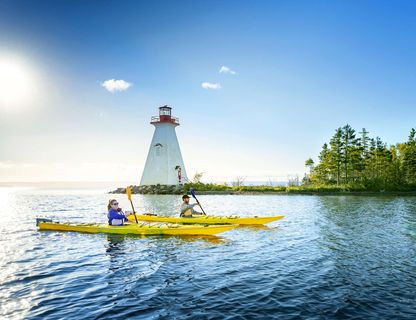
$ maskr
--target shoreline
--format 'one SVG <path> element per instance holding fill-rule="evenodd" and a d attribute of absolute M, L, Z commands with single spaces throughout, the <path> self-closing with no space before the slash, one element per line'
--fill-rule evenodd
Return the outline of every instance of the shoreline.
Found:
<path fill-rule="evenodd" d="M 416 196 L 416 191 L 320 191 L 305 190 L 283 191 L 247 191 L 227 190 L 223 190 L 213 191 L 215 190 L 203 191 L 204 190 L 198 191 L 197 189 L 197 195 L 280 195 L 294 195 L 317 196 L 337 196 L 335 195 L 344 196 Z M 131 192 L 134 194 L 157 195 L 180 195 L 188 192 L 184 191 L 182 192 L 148 192 L 144 193 L 140 192 Z M 112 194 L 125 194 L 125 188 L 119 188 L 108 193 Z"/>

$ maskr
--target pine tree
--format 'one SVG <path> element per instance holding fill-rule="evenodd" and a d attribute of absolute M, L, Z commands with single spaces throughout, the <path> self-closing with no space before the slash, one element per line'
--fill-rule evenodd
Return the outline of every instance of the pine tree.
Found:
<path fill-rule="evenodd" d="M 313 171 L 311 173 L 311 180 L 320 183 L 329 183 L 330 178 L 329 176 L 330 172 L 329 167 L 329 151 L 327 143 L 326 142 L 323 146 L 319 156 L 319 163 L 318 165 L 314 167 Z"/>
<path fill-rule="evenodd" d="M 341 168 L 343 156 L 342 155 L 342 129 L 338 127 L 335 134 L 330 141 L 330 150 L 328 156 L 328 167 L 330 174 L 335 176 L 337 185 L 341 184 Z"/>
<path fill-rule="evenodd" d="M 368 166 L 370 157 L 370 140 L 371 140 L 368 135 L 370 133 L 364 128 L 363 127 L 360 133 L 360 148 L 361 154 L 360 158 L 361 158 L 359 170 L 360 172 L 359 179 L 362 183 L 366 181 L 365 171 Z"/>
<path fill-rule="evenodd" d="M 368 163 L 366 171 L 367 171 L 367 176 L 366 174 L 367 179 L 367 183 L 370 181 L 371 185 L 376 177 L 376 143 L 375 139 L 371 138 L 370 140 L 369 155 Z"/>
<path fill-rule="evenodd" d="M 341 151 L 343 167 L 343 175 L 345 178 L 345 183 L 348 183 L 355 178 L 354 173 L 359 170 L 359 166 L 361 162 L 361 148 L 359 143 L 359 139 L 356 138 L 355 131 L 351 126 L 347 124 L 342 129 L 342 140 Z"/>
<path fill-rule="evenodd" d="M 311 173 L 314 167 L 314 160 L 313 162 L 312 158 L 310 158 L 305 161 L 305 166 L 309 168 L 309 169 Z"/>
<path fill-rule="evenodd" d="M 362 153 L 362 158 L 364 159 L 368 159 L 369 157 L 370 139 L 368 135 L 370 133 L 364 128 L 362 128 L 362 131 L 358 133 L 360 133 L 360 142 Z"/>
<path fill-rule="evenodd" d="M 403 182 L 401 171 L 400 151 L 399 150 L 398 145 L 394 146 L 391 146 L 389 152 L 390 150 L 391 158 L 391 164 L 389 174 L 389 185 L 390 189 L 398 189 L 402 186 Z"/>

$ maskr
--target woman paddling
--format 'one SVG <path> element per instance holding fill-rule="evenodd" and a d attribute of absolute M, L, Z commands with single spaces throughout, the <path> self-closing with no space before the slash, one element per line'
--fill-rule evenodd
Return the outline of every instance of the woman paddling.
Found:
<path fill-rule="evenodd" d="M 110 199 L 107 207 L 108 209 L 108 221 L 109 225 L 118 226 L 125 224 L 123 223 L 128 221 L 128 220 L 125 215 L 121 208 L 118 207 L 119 204 L 118 204 L 117 200 L 113 199 Z"/>

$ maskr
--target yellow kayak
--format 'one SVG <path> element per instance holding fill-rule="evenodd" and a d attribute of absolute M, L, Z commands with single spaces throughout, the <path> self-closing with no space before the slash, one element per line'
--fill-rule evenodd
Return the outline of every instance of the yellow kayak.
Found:
<path fill-rule="evenodd" d="M 285 216 L 279 216 L 261 217 L 255 216 L 255 217 L 223 216 L 195 216 L 190 218 L 178 217 L 161 216 L 153 215 L 140 215 L 136 214 L 137 219 L 141 221 L 154 222 L 180 223 L 183 224 L 200 224 L 213 225 L 226 224 L 249 225 L 261 225 L 269 223 L 283 218 Z M 131 221 L 135 221 L 134 215 L 129 215 L 128 218 Z"/>
<path fill-rule="evenodd" d="M 148 235 L 213 235 L 233 229 L 237 226 L 233 225 L 217 225 L 213 226 L 207 225 L 183 225 L 160 223 L 147 223 L 131 224 L 131 223 L 121 226 L 112 226 L 104 224 L 83 224 L 61 223 L 50 221 L 44 221 L 40 219 L 37 224 L 40 230 L 67 231 L 89 233 L 123 234 Z"/>

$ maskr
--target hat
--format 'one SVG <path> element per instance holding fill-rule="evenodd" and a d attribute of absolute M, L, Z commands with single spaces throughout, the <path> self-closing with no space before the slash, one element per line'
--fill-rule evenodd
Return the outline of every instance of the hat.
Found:
<path fill-rule="evenodd" d="M 182 196 L 182 200 L 186 199 L 187 198 L 191 198 L 186 194 Z"/>

